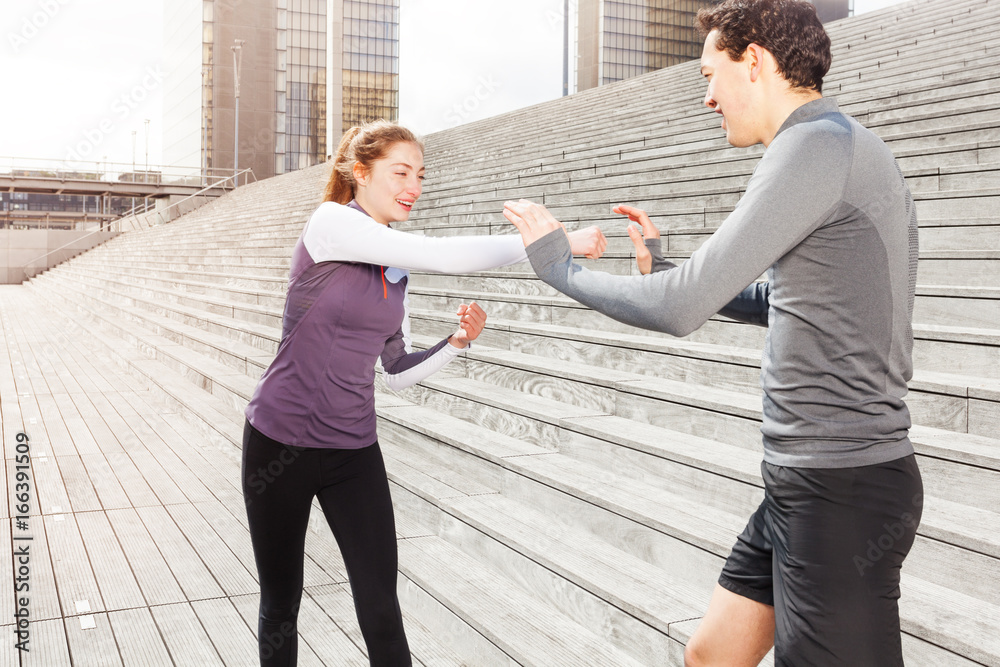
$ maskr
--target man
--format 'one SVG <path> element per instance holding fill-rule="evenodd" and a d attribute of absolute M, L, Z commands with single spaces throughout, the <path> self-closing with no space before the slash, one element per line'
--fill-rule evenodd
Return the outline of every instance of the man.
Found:
<path fill-rule="evenodd" d="M 630 229 L 644 276 L 612 276 L 573 265 L 563 228 L 544 207 L 523 200 L 505 204 L 505 215 L 521 232 L 533 267 L 542 279 L 573 298 L 624 323 L 685 336 L 717 313 L 769 327 L 761 366 L 765 500 L 750 519 L 725 564 L 708 609 L 685 654 L 688 665 L 755 665 L 774 644 L 777 665 L 902 665 L 898 608 L 900 567 L 913 542 L 920 516 L 922 485 L 908 436 L 910 417 L 903 400 L 912 371 L 912 314 L 917 258 L 916 218 L 912 199 L 891 153 L 879 138 L 839 111 L 835 101 L 822 97 L 822 79 L 830 65 L 830 42 L 810 3 L 791 0 L 728 0 L 698 14 L 705 42 L 700 71 L 709 83 L 704 103 L 720 115 L 728 141 L 737 148 L 762 143 L 766 149 L 739 204 L 711 238 L 679 268 L 659 258 L 657 232 L 644 212 L 627 206 L 614 209 L 640 223 L 645 237 Z M 890 544 L 878 559 L 866 559 L 871 544 Z M 766 270 L 768 282 L 753 282 Z"/>

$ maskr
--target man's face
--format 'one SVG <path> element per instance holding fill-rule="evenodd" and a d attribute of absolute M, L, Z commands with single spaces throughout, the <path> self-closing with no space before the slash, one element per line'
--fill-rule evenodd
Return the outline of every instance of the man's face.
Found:
<path fill-rule="evenodd" d="M 701 72 L 708 82 L 708 88 L 704 101 L 706 105 L 722 116 L 722 128 L 726 133 L 728 142 L 735 147 L 744 147 L 753 145 L 761 141 L 751 93 L 750 67 L 746 58 L 734 62 L 725 51 L 716 49 L 717 30 L 712 30 L 706 38 L 701 59 Z"/>

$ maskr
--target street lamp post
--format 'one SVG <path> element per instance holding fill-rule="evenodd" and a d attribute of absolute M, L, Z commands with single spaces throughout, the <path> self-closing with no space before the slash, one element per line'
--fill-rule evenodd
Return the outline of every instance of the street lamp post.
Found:
<path fill-rule="evenodd" d="M 207 107 L 208 101 L 206 92 L 211 73 L 209 67 L 203 67 L 202 72 L 202 122 L 203 126 L 202 145 L 202 186 L 207 185 L 208 181 L 208 111 Z"/>
<path fill-rule="evenodd" d="M 131 175 L 132 183 L 136 182 L 135 174 L 136 170 L 136 137 L 137 133 L 134 129 L 131 133 L 132 135 L 132 170 Z M 132 198 L 132 208 L 134 212 L 136 204 L 134 195 Z"/>
<path fill-rule="evenodd" d="M 239 171 L 239 112 L 240 90 L 240 70 L 242 55 L 242 48 L 246 41 L 241 39 L 234 39 L 234 45 L 230 47 L 233 52 L 234 66 L 235 116 L 234 164 L 234 187 L 238 187 L 238 180 L 237 175 Z"/>
<path fill-rule="evenodd" d="M 150 121 L 150 119 L 144 119 L 145 131 L 145 145 L 146 157 L 145 176 L 144 181 L 148 183 L 149 169 L 149 137 L 148 132 Z"/>

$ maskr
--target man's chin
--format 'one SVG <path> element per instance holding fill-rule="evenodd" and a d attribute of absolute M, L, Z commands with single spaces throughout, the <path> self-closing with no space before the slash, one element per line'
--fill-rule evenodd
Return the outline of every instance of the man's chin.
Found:
<path fill-rule="evenodd" d="M 744 137 L 740 137 L 730 132 L 727 132 L 727 140 L 730 145 L 737 148 L 744 148 L 752 146 L 758 142 L 750 140 Z"/>

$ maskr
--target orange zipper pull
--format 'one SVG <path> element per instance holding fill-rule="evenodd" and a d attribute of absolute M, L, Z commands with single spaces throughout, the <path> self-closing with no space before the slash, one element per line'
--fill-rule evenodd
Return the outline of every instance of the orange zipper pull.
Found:
<path fill-rule="evenodd" d="M 383 293 L 384 299 L 387 299 L 387 288 L 385 278 L 385 267 L 381 266 L 382 279 L 383 289 Z"/>

